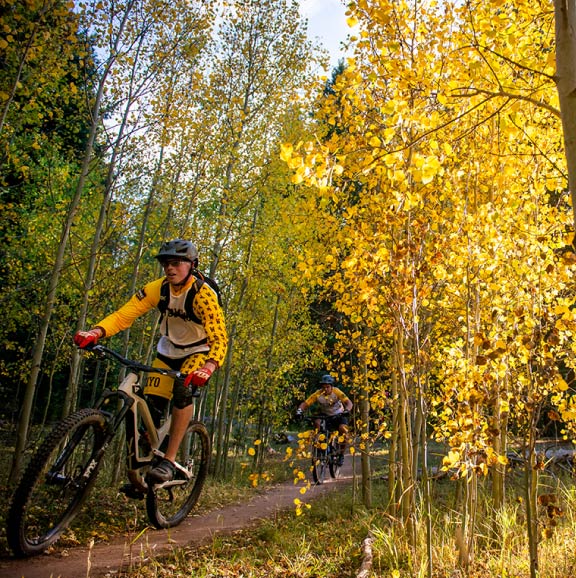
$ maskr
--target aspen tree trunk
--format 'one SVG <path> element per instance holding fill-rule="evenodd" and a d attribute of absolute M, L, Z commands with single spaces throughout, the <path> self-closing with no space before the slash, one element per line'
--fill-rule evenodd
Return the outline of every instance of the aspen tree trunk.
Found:
<path fill-rule="evenodd" d="M 232 400 L 229 413 L 225 407 L 222 414 L 213 414 L 216 418 L 217 428 L 214 433 L 216 453 L 214 469 L 214 473 L 219 476 L 225 477 L 226 473 L 229 449 L 229 441 L 235 418 L 237 405 L 237 401 L 239 397 L 241 388 L 246 386 L 246 382 L 242 379 L 236 379 L 233 390 Z M 230 384 L 232 373 L 232 359 L 236 341 L 237 329 L 235 326 L 229 336 L 224 375 L 222 387 L 228 392 L 230 388 Z M 230 418 L 226 419 L 227 414 Z"/>
<path fill-rule="evenodd" d="M 463 516 L 462 532 L 461 536 L 462 542 L 459 551 L 459 565 L 467 571 L 474 558 L 476 521 L 478 494 L 478 472 L 473 468 L 463 487 L 465 504 Z M 480 329 L 480 288 L 467 286 L 468 294 L 466 314 L 467 332 L 467 352 L 470 359 L 475 360 L 478 353 L 478 347 L 474 341 L 474 336 Z M 478 403 L 471 403 L 471 412 L 473 416 L 478 414 Z"/>
<path fill-rule="evenodd" d="M 96 271 L 97 255 L 105 220 L 109 207 L 113 188 L 114 174 L 116 167 L 116 160 L 119 153 L 118 147 L 123 135 L 123 129 L 121 129 L 117 138 L 109 165 L 105 188 L 99 216 L 92 241 L 89 260 L 84 281 L 83 299 L 75 331 L 85 329 L 89 303 L 89 297 L 93 284 Z M 81 363 L 81 352 L 75 348 L 72 353 L 70 374 L 62 411 L 63 418 L 76 409 L 79 385 L 79 376 Z M 125 114 L 123 123 L 127 119 Z"/>
<path fill-rule="evenodd" d="M 61 347 L 62 347 L 64 340 L 68 338 L 68 335 L 65 334 L 56 348 L 54 357 L 49 374 L 49 381 L 47 397 L 45 403 L 44 410 L 41 422 L 41 430 L 44 430 L 47 418 L 52 396 L 53 390 L 53 379 L 56 372 L 56 366 L 57 368 L 56 360 L 58 359 Z"/>
<path fill-rule="evenodd" d="M 138 240 L 138 244 L 135 251 L 134 261 L 132 271 L 128 292 L 128 296 L 135 294 L 139 279 L 140 262 L 144 253 L 145 241 L 150 217 L 156 197 L 157 188 L 161 179 L 162 169 L 164 157 L 164 146 L 162 145 L 160 149 L 157 163 L 149 192 L 144 209 Z M 128 356 L 131 328 L 127 328 L 124 333 L 123 345 L 124 355 Z M 121 379 L 125 373 L 125 369 L 122 366 Z M 161 141 L 162 143 L 166 140 L 162 137 Z M 166 133 L 166 126 L 162 131 Z M 157 320 L 160 316 L 157 312 Z M 167 108 L 170 108 L 168 104 Z"/>
<path fill-rule="evenodd" d="M 432 517 L 432 500 L 430 488 L 430 480 L 428 474 L 428 451 L 426 426 L 427 422 L 426 418 L 427 414 L 424 397 L 421 395 L 418 405 L 418 409 L 422 416 L 420 421 L 421 423 L 421 430 L 420 434 L 422 442 L 421 451 L 422 449 L 422 482 L 424 498 L 424 508 L 426 524 L 426 537 L 427 541 L 426 548 L 428 562 L 427 566 L 428 572 L 428 577 L 432 578 L 433 574 L 433 559 L 432 540 L 433 536 Z"/>
<path fill-rule="evenodd" d="M 214 471 L 217 473 L 223 473 L 226 467 L 227 447 L 225 441 L 227 437 L 229 440 L 229 431 L 231 430 L 234 414 L 230 415 L 230 423 L 226 426 L 226 408 L 224 403 L 220 413 L 215 414 L 218 425 L 218 433 L 215 444 L 216 452 Z M 233 326 L 228 329 L 229 337 L 225 368 L 225 399 L 227 403 L 229 387 L 232 371 L 232 362 L 235 344 L 235 339 L 238 332 L 237 321 L 235 321 Z M 250 233 L 245 261 L 248 268 L 250 267 L 256 235 L 256 229 L 260 215 L 259 204 L 257 204 L 253 214 Z M 238 319 L 240 312 L 243 310 L 247 291 L 249 286 L 249 279 L 247 274 L 242 281 L 235 309 L 236 313 L 235 319 Z M 215 270 L 218 260 L 216 256 L 211 264 L 210 272 Z M 240 393 L 235 392 L 236 399 Z M 243 385 L 246 386 L 246 380 L 243 380 Z"/>
<path fill-rule="evenodd" d="M 359 395 L 360 403 L 361 443 L 365 444 L 365 448 L 361 451 L 361 463 L 362 479 L 361 483 L 362 493 L 362 500 L 365 507 L 369 509 L 372 507 L 372 492 L 371 459 L 371 443 L 369 438 L 370 432 L 370 409 L 368 379 L 368 373 L 365 353 L 362 356 L 361 360 L 362 380 Z"/>
<path fill-rule="evenodd" d="M 101 237 L 114 189 L 119 159 L 123 151 L 126 128 L 134 106 L 137 102 L 143 86 L 136 83 L 137 68 L 142 45 L 148 37 L 145 31 L 138 34 L 138 42 L 134 49 L 134 54 L 126 103 L 112 148 L 112 153 L 108 165 L 103 197 L 91 247 L 90 256 L 84 280 L 84 291 L 82 304 L 76 327 L 77 331 L 85 328 L 89 304 L 89 296 L 95 279 L 97 258 Z M 79 383 L 79 375 L 81 356 L 79 350 L 73 350 L 70 375 L 63 410 L 63 418 L 76 408 Z M 163 149 L 160 149 L 159 163 L 156 174 L 160 169 L 162 159 Z M 124 28 L 120 27 L 116 41 L 120 40 Z M 131 285 L 135 286 L 135 280 L 133 276 Z M 141 231 L 147 225 L 143 222 Z M 146 78 L 142 82 L 146 83 L 150 80 Z M 138 259 L 135 268 L 137 274 Z"/>
<path fill-rule="evenodd" d="M 414 341 L 414 355 L 415 397 L 416 411 L 414 433 L 415 437 L 414 444 L 414 460 L 413 475 L 416 480 L 418 476 L 418 470 L 421 470 L 421 486 L 423 490 L 423 498 L 424 518 L 426 525 L 426 537 L 427 571 L 429 578 L 432 578 L 433 572 L 432 539 L 432 522 L 430 482 L 428 475 L 427 414 L 426 396 L 424 375 L 425 369 L 422 359 L 421 328 L 419 317 L 419 298 L 417 285 L 415 279 L 413 285 L 412 308 L 412 317 Z M 417 263 L 413 263 L 413 267 L 417 268 Z"/>
<path fill-rule="evenodd" d="M 402 323 L 397 323 L 397 335 L 395 356 L 396 368 L 399 377 L 398 390 L 398 405 L 399 453 L 400 459 L 396 493 L 398 497 L 397 506 L 402 520 L 406 528 L 411 547 L 415 547 L 415 527 L 413 518 L 414 510 L 414 482 L 413 473 L 412 428 L 412 420 L 410 404 L 410 398 L 406 381 L 403 330 Z"/>
<path fill-rule="evenodd" d="M 536 448 L 537 434 L 537 424 L 539 420 L 540 413 L 538 405 L 534 404 L 530 411 L 529 430 L 528 438 L 523 449 L 523 455 L 526 456 L 525 477 L 526 483 L 525 488 L 526 492 L 525 497 L 528 540 L 528 544 L 530 560 L 530 574 L 531 578 L 538 578 L 539 574 L 539 552 L 538 545 L 539 541 L 538 528 L 538 482 L 539 470 L 544 466 L 538 463 L 538 457 Z"/>
<path fill-rule="evenodd" d="M 270 416 L 270 398 L 274 395 L 275 391 L 273 384 L 266 385 L 264 398 L 261 405 L 261 418 L 258 429 L 258 437 L 262 442 L 257 449 L 256 456 L 258 459 L 257 466 L 260 474 L 263 463 L 265 447 L 268 441 L 268 435 L 272 416 Z M 271 331 L 266 366 L 266 373 L 265 378 L 267 381 L 272 372 L 273 366 L 275 343 L 278 325 L 279 309 L 282 298 L 280 293 L 277 293 L 275 308 Z"/>
<path fill-rule="evenodd" d="M 66 217 L 62 227 L 58 249 L 56 254 L 48 288 L 46 301 L 38 335 L 32 350 L 32 365 L 23 400 L 21 417 L 18 424 L 15 448 L 8 484 L 12 485 L 16 482 L 22 467 L 22 461 L 26 444 L 33 402 L 41 366 L 45 343 L 52 313 L 56 299 L 57 292 L 71 229 L 79 207 L 81 198 L 90 168 L 96 136 L 101 120 L 101 107 L 105 84 L 113 62 L 109 60 L 98 83 L 94 104 L 91 115 L 90 131 L 85 150 L 80 173 L 74 195 L 68 207 Z M 132 2 L 128 2 L 126 6 L 125 17 L 129 14 Z M 121 26 L 126 22 L 125 18 Z"/>
<path fill-rule="evenodd" d="M 467 573 L 473 560 L 475 537 L 475 522 L 477 510 L 478 490 L 478 477 L 476 471 L 472 470 L 467 479 L 463 481 L 464 499 L 464 511 L 462 517 L 463 518 L 458 547 L 458 559 L 460 567 Z"/>
<path fill-rule="evenodd" d="M 244 384 L 240 379 L 237 379 L 234 384 L 230 406 L 230 415 L 236 418 L 240 407 L 238 405 L 240 397 L 240 393 Z M 222 455 L 228 456 L 230 451 L 230 442 L 232 435 L 234 419 L 229 419 L 227 425 L 222 450 Z M 220 474 L 225 478 L 233 473 L 233 471 L 229 471 L 229 467 L 228 460 L 226 460 Z M 244 375 L 244 370 L 243 372 L 242 367 L 238 373 L 240 375 Z M 231 461 L 234 467 L 234 460 Z M 227 362 L 228 366 L 232 362 Z M 233 340 L 232 336 L 229 340 Z"/>
<path fill-rule="evenodd" d="M 498 391 L 496 406 L 494 410 L 493 422 L 492 427 L 499 432 L 494 435 L 492 447 L 497 455 L 506 455 L 507 451 L 507 417 L 501 413 L 501 403 L 502 397 Z M 498 463 L 491 468 L 492 486 L 492 500 L 495 512 L 501 511 L 505 504 L 505 479 L 506 465 Z M 492 529 L 493 537 L 498 541 L 500 527 L 497 521 L 496 517 L 493 518 Z"/>
<path fill-rule="evenodd" d="M 388 510 L 391 516 L 397 516 L 397 504 L 400 496 L 398 484 L 399 470 L 399 463 L 398 459 L 399 451 L 399 425 L 400 415 L 398 399 L 399 401 L 398 375 L 395 362 L 392 371 L 391 391 L 392 405 L 392 433 L 390 442 L 389 453 L 388 484 L 388 495 L 389 497 Z M 394 359 L 396 356 L 396 337 L 394 337 Z"/>
<path fill-rule="evenodd" d="M 423 378 L 424 370 L 421 363 L 420 323 L 418 317 L 418 296 L 415 284 L 412 304 L 412 311 L 414 331 L 415 359 L 416 398 L 415 443 L 413 475 L 416 479 L 419 463 L 421 472 L 421 482 L 423 489 L 423 504 L 427 538 L 426 549 L 428 562 L 427 567 L 428 577 L 432 578 L 433 572 L 432 539 L 432 522 L 430 482 L 428 475 L 427 411 L 425 391 Z"/>
<path fill-rule="evenodd" d="M 225 468 L 225 464 L 227 457 L 224 453 L 224 444 L 227 414 L 228 393 L 231 373 L 229 364 L 227 362 L 224 379 L 223 386 L 216 394 L 213 415 L 216 421 L 216 426 L 212 433 L 213 441 L 213 445 L 216 449 L 216 453 L 214 471 L 219 472 Z M 227 215 L 229 194 L 232 176 L 233 160 L 229 160 L 225 172 L 224 192 L 220 201 L 219 212 L 212 251 L 212 258 L 209 271 L 209 276 L 214 277 L 220 260 L 223 247 L 223 242 L 225 226 L 225 220 Z M 229 339 L 228 348 L 227 359 L 231 361 L 234 343 Z M 237 312 L 240 311 L 241 303 L 238 303 Z M 233 151 L 238 145 L 236 142 L 233 146 Z M 242 292 L 240 299 L 244 298 Z"/>
<path fill-rule="evenodd" d="M 576 0 L 554 0 L 556 49 L 556 73 L 555 78 L 559 97 L 568 174 L 568 185 L 572 202 L 574 226 L 576 232 Z"/>

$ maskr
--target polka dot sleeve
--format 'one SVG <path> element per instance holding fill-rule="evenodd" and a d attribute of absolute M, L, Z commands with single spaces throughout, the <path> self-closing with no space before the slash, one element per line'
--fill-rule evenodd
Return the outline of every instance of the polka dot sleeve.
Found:
<path fill-rule="evenodd" d="M 220 366 L 223 364 L 227 349 L 228 337 L 223 312 L 218 302 L 218 299 L 214 291 L 209 287 L 207 283 L 203 283 L 194 300 L 193 309 L 197 317 L 201 320 L 207 335 L 208 341 L 210 348 L 210 358 L 214 359 Z"/>

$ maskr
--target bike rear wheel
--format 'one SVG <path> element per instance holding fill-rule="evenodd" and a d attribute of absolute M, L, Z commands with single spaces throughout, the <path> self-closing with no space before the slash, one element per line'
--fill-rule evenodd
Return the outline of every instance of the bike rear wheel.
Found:
<path fill-rule="evenodd" d="M 40 554 L 56 541 L 78 513 L 96 477 L 103 452 L 101 451 L 106 439 L 107 422 L 103 412 L 91 409 L 85 409 L 72 414 L 55 426 L 30 460 L 13 495 L 7 519 L 7 540 L 13 552 L 20 557 Z"/>
<path fill-rule="evenodd" d="M 189 426 L 185 437 L 180 448 L 179 463 L 187 469 L 189 477 L 185 480 L 180 480 L 178 474 L 173 482 L 149 487 L 146 503 L 149 519 L 156 528 L 169 528 L 180 524 L 186 517 L 198 501 L 207 475 L 210 456 L 210 440 L 206 427 L 201 422 L 192 422 Z"/>

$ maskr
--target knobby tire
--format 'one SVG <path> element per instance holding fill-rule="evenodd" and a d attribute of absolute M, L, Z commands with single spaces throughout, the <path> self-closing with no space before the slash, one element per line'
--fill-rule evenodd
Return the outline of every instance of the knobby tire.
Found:
<path fill-rule="evenodd" d="M 328 466 L 327 461 L 327 451 L 313 446 L 312 457 L 312 473 L 314 482 L 319 485 L 323 483 L 326 475 L 326 471 Z"/>
<path fill-rule="evenodd" d="M 158 529 L 174 527 L 183 521 L 198 501 L 208 472 L 210 456 L 210 440 L 208 431 L 202 422 L 192 422 L 189 426 L 185 437 L 181 445 L 180 452 L 186 452 L 183 458 L 178 457 L 179 463 L 187 468 L 192 475 L 186 483 L 169 487 L 150 486 L 147 495 L 146 503 L 148 516 L 153 525 Z"/>
<path fill-rule="evenodd" d="M 72 414 L 56 425 L 39 447 L 25 469 L 13 495 L 7 518 L 7 538 L 10 547 L 17 557 L 33 556 L 42 553 L 58 539 L 79 512 L 82 505 L 95 481 L 103 453 L 101 450 L 106 440 L 107 422 L 103 413 L 93 409 L 84 409 Z"/>
<path fill-rule="evenodd" d="M 340 475 L 341 467 L 337 462 L 338 457 L 337 454 L 333 454 L 330 459 L 329 465 L 329 469 L 331 477 L 335 479 L 339 477 Z"/>

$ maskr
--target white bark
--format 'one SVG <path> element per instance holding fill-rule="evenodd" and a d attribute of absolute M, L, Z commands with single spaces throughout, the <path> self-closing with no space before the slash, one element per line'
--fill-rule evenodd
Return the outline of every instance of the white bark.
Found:
<path fill-rule="evenodd" d="M 564 141 L 568 175 L 568 184 L 572 202 L 575 228 L 576 230 L 576 0 L 554 0 L 555 16 L 556 51 L 556 82 L 559 98 L 564 137 Z"/>

